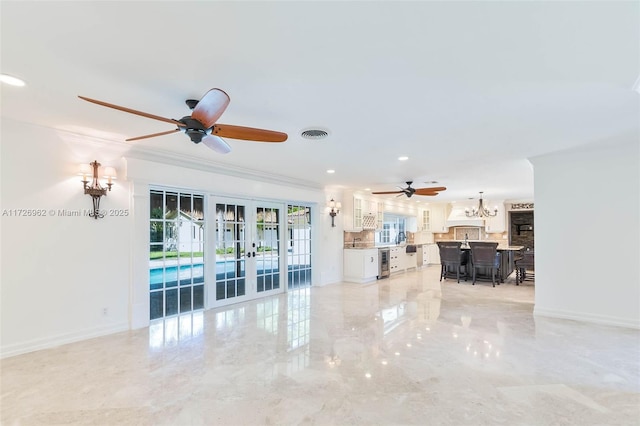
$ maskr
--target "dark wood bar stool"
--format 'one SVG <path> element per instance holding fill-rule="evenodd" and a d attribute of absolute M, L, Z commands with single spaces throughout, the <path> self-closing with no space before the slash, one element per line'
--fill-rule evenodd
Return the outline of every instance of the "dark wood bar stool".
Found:
<path fill-rule="evenodd" d="M 465 280 L 466 282 L 468 278 L 468 252 L 461 250 L 461 242 L 438 242 L 441 264 L 440 282 L 444 278 L 446 279 L 449 274 L 449 267 L 455 268 L 457 282 L 460 282 L 460 268 L 464 266 Z"/>
<path fill-rule="evenodd" d="M 521 256 L 515 259 L 516 281 L 516 285 L 518 285 L 528 278 L 535 281 L 535 275 L 533 272 L 535 269 L 535 258 L 534 251 L 528 250 L 523 252 Z"/>
<path fill-rule="evenodd" d="M 497 278 L 500 283 L 499 275 L 500 261 L 500 255 L 497 251 L 498 243 L 486 242 L 470 242 L 469 244 L 471 252 L 471 260 L 473 272 L 473 280 L 472 284 L 475 284 L 477 276 L 477 268 L 489 269 L 491 271 L 490 276 L 494 288 L 495 286 Z"/>

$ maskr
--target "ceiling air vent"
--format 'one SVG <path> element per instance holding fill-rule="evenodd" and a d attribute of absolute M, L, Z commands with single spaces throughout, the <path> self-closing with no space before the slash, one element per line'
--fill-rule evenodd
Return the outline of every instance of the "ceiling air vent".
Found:
<path fill-rule="evenodd" d="M 303 131 L 302 130 L 301 135 L 303 138 L 315 140 L 319 139 L 323 139 L 327 137 L 328 136 L 328 132 L 324 130 L 318 129 L 307 129 Z"/>

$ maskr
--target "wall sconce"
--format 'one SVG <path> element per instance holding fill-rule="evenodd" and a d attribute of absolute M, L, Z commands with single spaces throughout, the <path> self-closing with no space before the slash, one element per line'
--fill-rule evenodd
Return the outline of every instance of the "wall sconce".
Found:
<path fill-rule="evenodd" d="M 337 214 L 339 213 L 341 207 L 341 203 L 339 202 L 334 202 L 336 201 L 332 198 L 329 202 L 328 207 L 330 208 L 330 212 L 329 213 L 331 217 L 331 221 L 332 227 L 335 227 L 334 219 Z"/>
<path fill-rule="evenodd" d="M 95 219 L 103 218 L 105 214 L 100 212 L 100 200 L 102 196 L 106 196 L 108 191 L 110 191 L 113 184 L 112 181 L 116 179 L 116 170 L 112 167 L 105 167 L 102 171 L 102 178 L 107 180 L 106 187 L 101 186 L 99 179 L 99 167 L 102 165 L 96 160 L 88 165 L 83 163 L 80 167 L 80 173 L 84 189 L 84 193 L 89 195 L 92 197 L 93 205 L 93 211 L 88 214 Z"/>

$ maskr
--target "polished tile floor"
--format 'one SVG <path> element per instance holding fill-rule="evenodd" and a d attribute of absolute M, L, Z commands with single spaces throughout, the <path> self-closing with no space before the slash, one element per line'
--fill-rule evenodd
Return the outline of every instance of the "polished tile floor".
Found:
<path fill-rule="evenodd" d="M 439 267 L 431 267 L 365 285 L 344 283 L 293 291 L 282 295 L 157 322 L 147 329 L 126 332 L 1 360 L 1 425 L 87 424 L 112 425 L 474 425 L 640 425 L 640 331 L 533 317 L 534 284 L 515 286 L 512 281 L 498 286 L 438 281 Z"/>

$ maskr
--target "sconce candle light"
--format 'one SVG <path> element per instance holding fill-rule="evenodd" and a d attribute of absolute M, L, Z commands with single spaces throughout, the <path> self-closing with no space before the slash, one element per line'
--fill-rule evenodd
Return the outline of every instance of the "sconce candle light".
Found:
<path fill-rule="evenodd" d="M 92 197 L 93 205 L 93 211 L 88 214 L 95 219 L 103 218 L 105 214 L 100 212 L 100 198 L 107 195 L 107 191 L 111 191 L 113 183 L 112 181 L 116 179 L 116 170 L 112 167 L 105 167 L 102 171 L 102 178 L 107 180 L 104 188 L 99 181 L 99 171 L 101 164 L 96 160 L 88 165 L 84 164 L 80 166 L 80 173 L 84 189 L 84 193 L 89 195 Z"/>
<path fill-rule="evenodd" d="M 334 221 L 335 217 L 339 212 L 341 207 L 341 203 L 339 202 L 334 202 L 336 201 L 332 198 L 329 202 L 328 206 L 330 209 L 329 214 L 331 218 L 332 227 L 336 227 Z"/>

